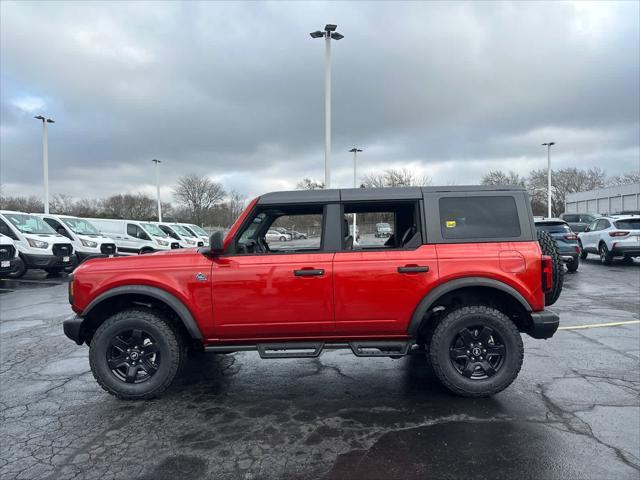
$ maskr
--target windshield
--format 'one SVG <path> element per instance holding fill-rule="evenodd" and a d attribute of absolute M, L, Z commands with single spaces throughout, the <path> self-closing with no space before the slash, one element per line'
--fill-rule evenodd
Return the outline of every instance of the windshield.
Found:
<path fill-rule="evenodd" d="M 21 233 L 42 234 L 56 234 L 56 232 L 45 222 L 40 218 L 35 216 L 23 214 L 11 214 L 7 213 L 5 216 Z"/>
<path fill-rule="evenodd" d="M 179 225 L 174 224 L 170 224 L 170 228 L 179 235 L 189 237 L 193 236 L 192 234 L 183 227 Z"/>
<path fill-rule="evenodd" d="M 633 218 L 635 219 L 631 219 L 619 220 L 614 222 L 615 226 L 620 229 L 640 229 L 640 218 L 637 219 Z"/>
<path fill-rule="evenodd" d="M 141 224 L 146 231 L 152 235 L 158 237 L 168 237 L 168 234 L 167 234 L 161 230 L 158 226 L 150 223 L 141 223 Z"/>
<path fill-rule="evenodd" d="M 99 231 L 89 222 L 85 220 L 78 218 L 61 218 L 64 223 L 76 234 L 95 235 L 100 235 Z"/>
<path fill-rule="evenodd" d="M 189 228 L 198 235 L 204 236 L 208 236 L 207 232 L 203 229 L 200 227 L 196 225 L 191 224 L 190 223 Z"/>
<path fill-rule="evenodd" d="M 564 223 L 556 222 L 554 223 L 540 223 L 536 224 L 536 228 L 550 233 L 564 233 L 566 232 L 570 233 L 571 231 L 570 227 Z"/>

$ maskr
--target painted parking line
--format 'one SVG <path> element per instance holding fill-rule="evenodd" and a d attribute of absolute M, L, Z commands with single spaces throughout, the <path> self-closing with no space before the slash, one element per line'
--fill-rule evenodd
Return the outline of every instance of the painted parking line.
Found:
<path fill-rule="evenodd" d="M 558 330 L 571 330 L 584 329 L 605 327 L 609 327 L 627 325 L 636 324 L 640 324 L 640 320 L 632 320 L 628 321 L 612 322 L 607 323 L 593 324 L 582 325 L 570 326 L 559 327 Z"/>

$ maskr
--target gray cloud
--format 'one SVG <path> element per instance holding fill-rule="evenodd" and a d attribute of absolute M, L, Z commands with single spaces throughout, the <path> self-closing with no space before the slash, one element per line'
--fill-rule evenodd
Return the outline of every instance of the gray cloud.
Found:
<path fill-rule="evenodd" d="M 408 165 L 432 176 L 435 183 L 475 183 L 488 168 L 512 169 L 524 173 L 547 164 L 540 142 L 556 140 L 554 166 L 600 166 L 613 174 L 637 168 L 640 155 L 638 2 L 538 3 L 362 3 L 217 3 L 52 3 L 3 3 L 0 18 L 0 134 L 0 178 L 6 193 L 41 193 L 40 128 L 32 114 L 44 112 L 57 119 L 50 131 L 51 191 L 79 196 L 100 196 L 123 191 L 152 190 L 151 158 L 162 158 L 163 194 L 181 173 L 204 173 L 249 196 L 276 188 L 291 188 L 302 176 L 323 177 L 323 44 L 307 35 L 327 22 L 336 22 L 346 39 L 334 44 L 333 185 L 351 184 L 351 156 L 345 151 L 355 144 L 363 147 L 361 173 L 390 166 Z"/>

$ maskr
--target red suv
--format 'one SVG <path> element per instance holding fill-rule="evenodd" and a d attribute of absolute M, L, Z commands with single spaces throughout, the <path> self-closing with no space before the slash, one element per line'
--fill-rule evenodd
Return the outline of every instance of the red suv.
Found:
<path fill-rule="evenodd" d="M 516 378 L 523 360 L 522 332 L 540 340 L 553 336 L 560 319 L 544 307 L 557 299 L 562 285 L 562 263 L 554 242 L 543 232 L 537 234 L 527 193 L 522 188 L 476 187 L 421 187 L 273 192 L 254 199 L 225 236 L 213 234 L 208 248 L 176 250 L 141 256 L 89 260 L 77 268 L 69 285 L 70 302 L 78 317 L 64 322 L 64 333 L 76 342 L 90 345 L 89 361 L 96 380 L 107 391 L 126 400 L 157 397 L 176 379 L 190 348 L 214 352 L 257 351 L 262 358 L 316 358 L 324 349 L 347 348 L 360 357 L 427 355 L 440 381 L 454 393 L 472 397 L 492 395 L 504 389 Z M 265 237 L 269 229 L 303 232 L 305 238 L 268 242 Z M 376 224 L 389 223 L 392 231 L 389 237 L 377 237 Z M 357 241 L 350 235 L 356 227 L 360 235 Z"/>

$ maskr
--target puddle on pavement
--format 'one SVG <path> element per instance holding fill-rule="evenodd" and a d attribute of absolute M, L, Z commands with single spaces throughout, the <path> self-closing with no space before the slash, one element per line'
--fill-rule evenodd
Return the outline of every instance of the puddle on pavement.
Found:
<path fill-rule="evenodd" d="M 9 321 L 0 323 L 0 334 L 4 334 L 14 332 L 22 329 L 36 327 L 44 324 L 44 322 L 40 320 L 27 320 L 25 321 Z"/>

